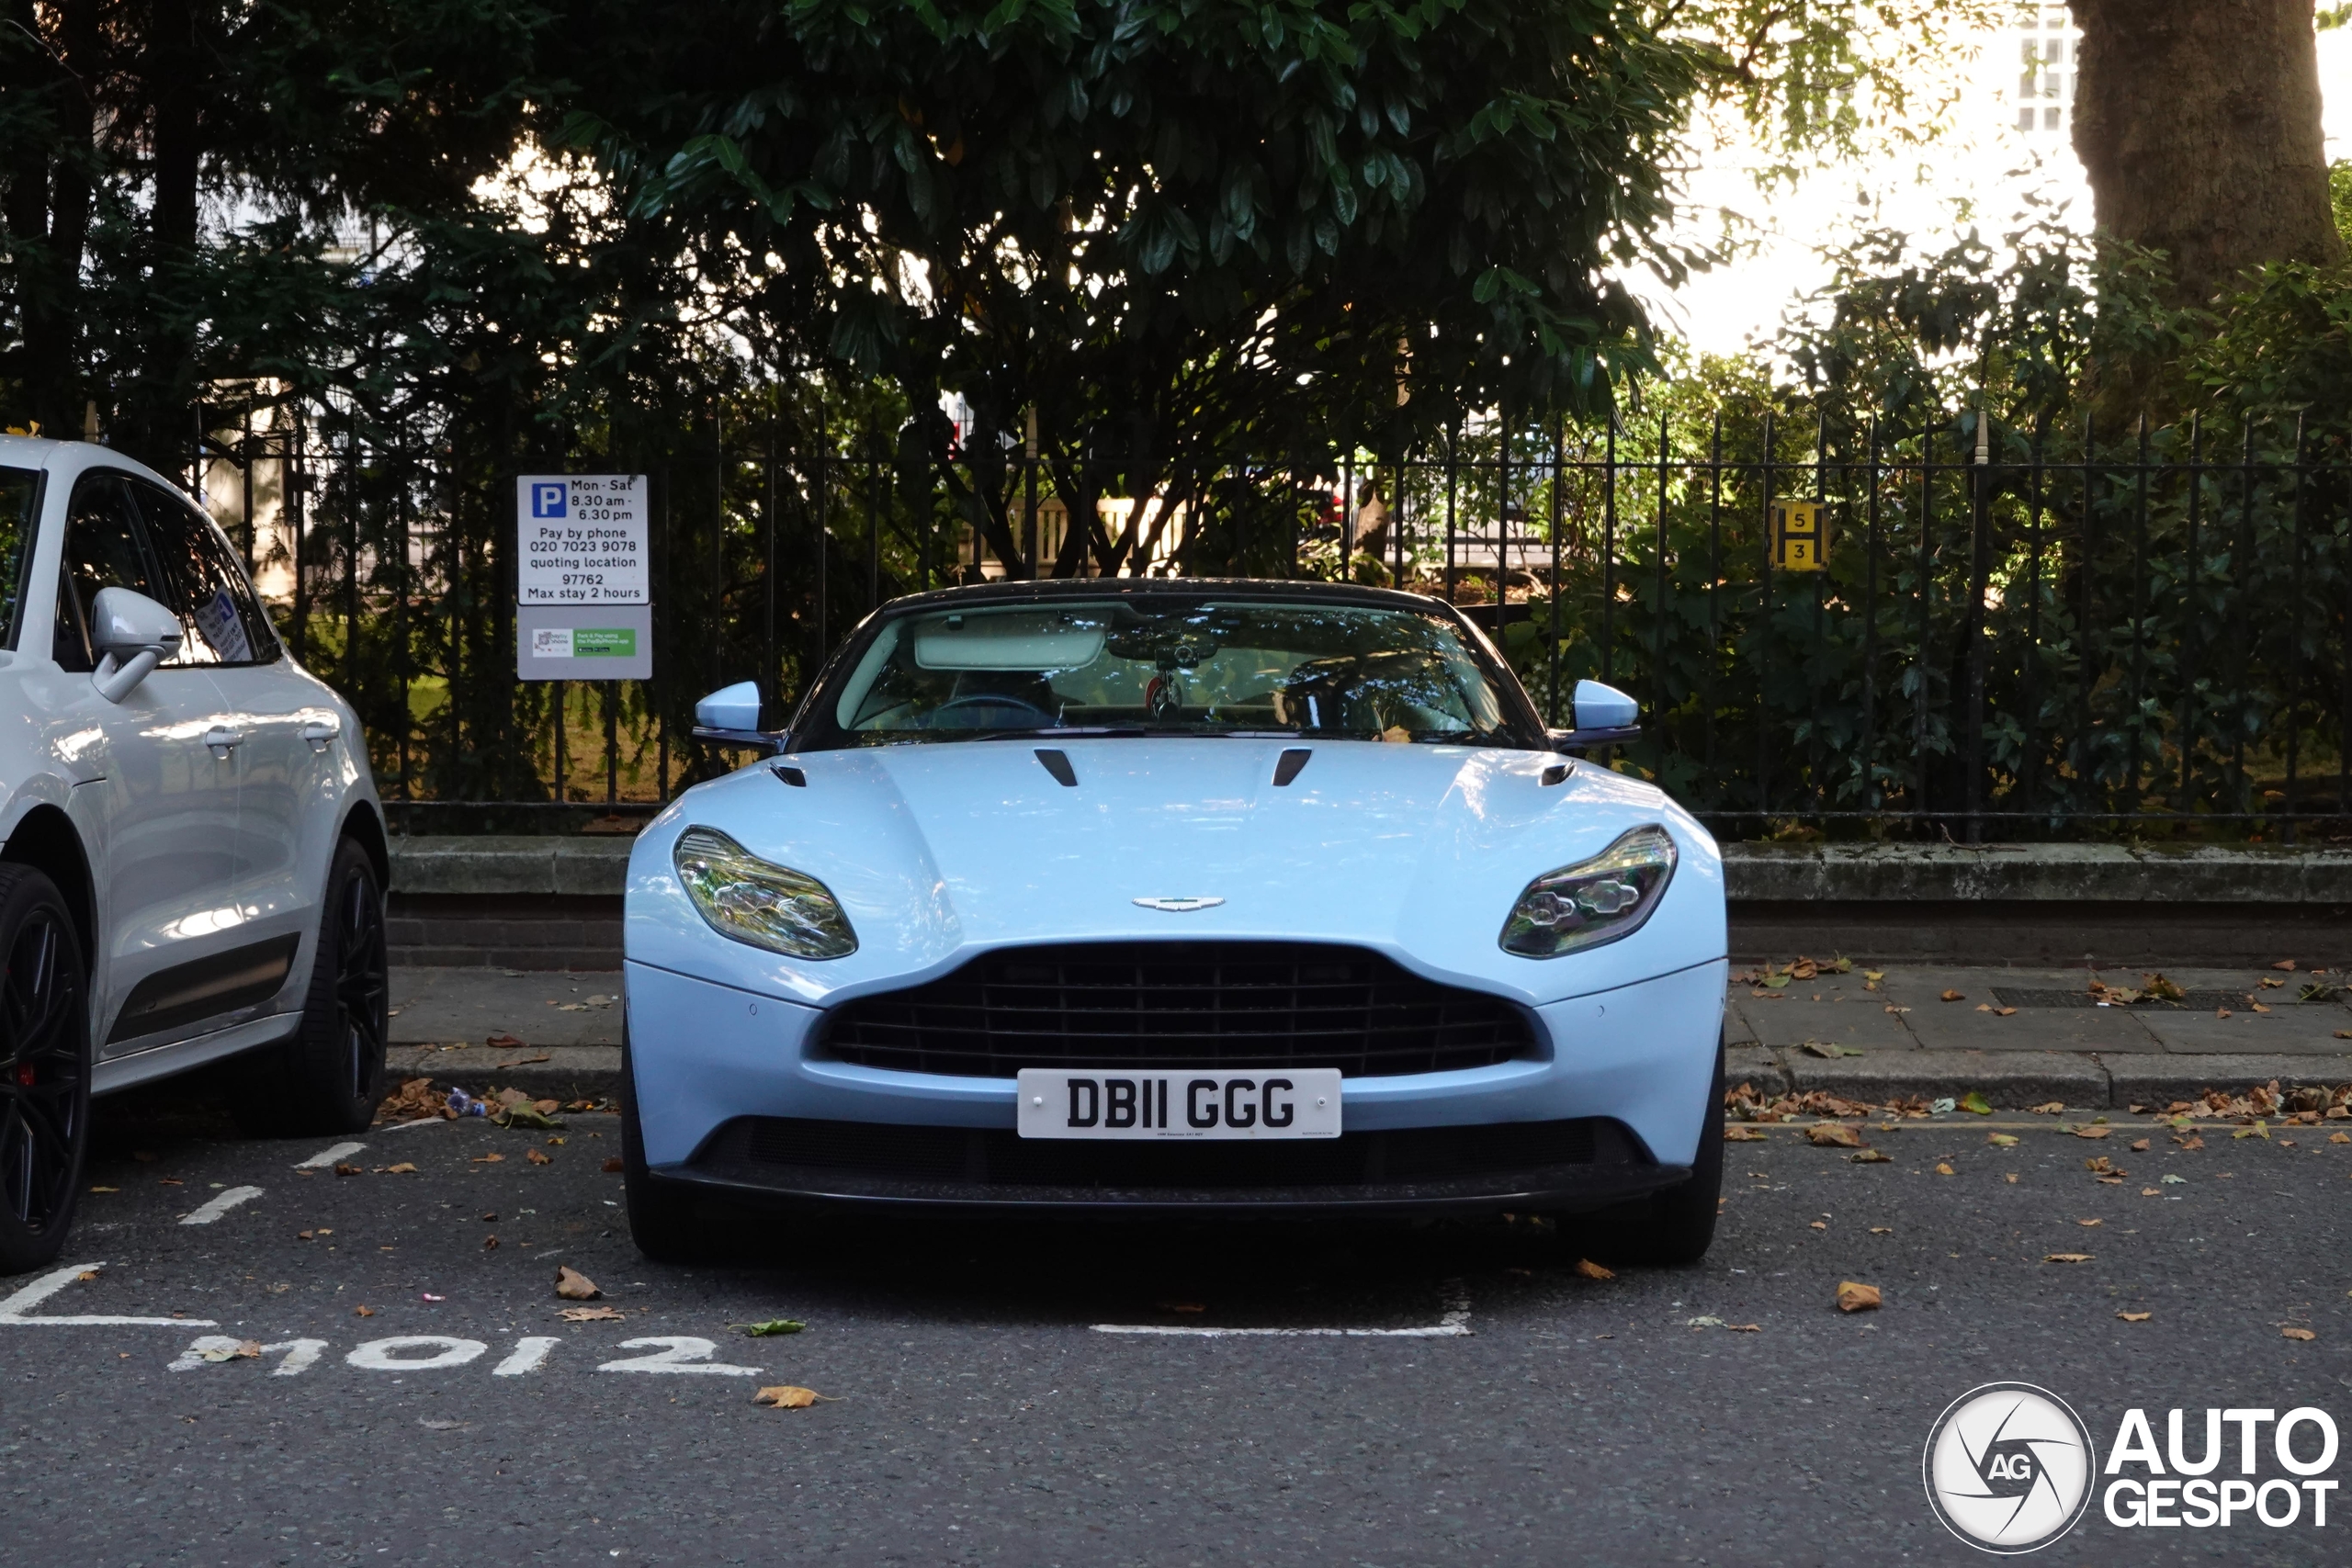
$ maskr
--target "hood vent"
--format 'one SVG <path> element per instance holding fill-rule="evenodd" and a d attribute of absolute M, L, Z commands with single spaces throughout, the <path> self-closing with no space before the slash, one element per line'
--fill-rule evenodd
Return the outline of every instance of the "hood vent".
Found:
<path fill-rule="evenodd" d="M 1038 761 L 1052 776 L 1064 787 L 1076 787 L 1078 783 L 1074 769 L 1064 752 L 1058 750 L 1038 749 L 1035 753 Z"/>
<path fill-rule="evenodd" d="M 1312 756 L 1311 749 L 1285 749 L 1280 755 L 1272 780 L 1274 787 L 1288 786 L 1306 766 Z"/>

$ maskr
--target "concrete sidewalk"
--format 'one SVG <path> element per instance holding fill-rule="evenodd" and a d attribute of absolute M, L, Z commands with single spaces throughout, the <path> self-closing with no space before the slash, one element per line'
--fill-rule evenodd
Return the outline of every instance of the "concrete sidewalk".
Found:
<path fill-rule="evenodd" d="M 1854 966 L 1767 986 L 1758 968 L 1736 968 L 1726 1013 L 1730 1078 L 1766 1090 L 1815 1091 L 1871 1102 L 1979 1091 L 1995 1106 L 2019 1107 L 2061 1100 L 2070 1107 L 2106 1108 L 2185 1100 L 2205 1089 L 2352 1082 L 2352 976 L 2327 970 L 2178 969 L 2164 975 L 2187 994 L 2180 1000 L 2100 1004 L 2092 986 L 2144 991 L 2151 970 L 1893 966 Z M 619 973 L 408 967 L 392 971 L 392 1069 L 395 1079 L 424 1075 L 476 1089 L 492 1084 L 568 1098 L 608 1096 L 617 1087 L 621 1028 Z"/>

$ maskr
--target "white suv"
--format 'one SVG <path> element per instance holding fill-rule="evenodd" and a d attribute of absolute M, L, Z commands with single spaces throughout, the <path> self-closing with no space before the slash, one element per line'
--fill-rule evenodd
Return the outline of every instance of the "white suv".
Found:
<path fill-rule="evenodd" d="M 160 476 L 98 446 L 0 436 L 0 1274 L 53 1259 L 72 1222 L 89 1133 L 89 1097 L 238 1055 L 240 1116 L 254 1133 L 337 1132 L 365 1127 L 380 1095 L 386 1035 L 385 838 L 364 739 L 353 710 L 285 652 L 233 550 L 206 516 Z"/>

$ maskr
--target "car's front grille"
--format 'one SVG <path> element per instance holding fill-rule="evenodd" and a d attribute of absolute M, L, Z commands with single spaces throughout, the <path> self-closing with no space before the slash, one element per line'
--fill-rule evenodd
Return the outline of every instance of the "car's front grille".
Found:
<path fill-rule="evenodd" d="M 979 1186 L 1181 1190 L 1323 1187 L 1441 1181 L 1537 1171 L 1555 1167 L 1642 1163 L 1642 1155 L 1616 1123 L 1595 1119 L 1350 1133 L 1332 1139 L 1266 1141 L 1216 1140 L 1152 1142 L 1027 1140 L 1010 1131 L 774 1118 L 741 1118 L 713 1142 L 712 1160 L 885 1178 Z"/>
<path fill-rule="evenodd" d="M 1378 953 L 1345 946 L 1269 942 L 1132 942 L 994 950 L 922 987 L 855 998 L 828 1014 L 819 1039 L 820 1054 L 863 1066 L 921 1073 L 1010 1077 L 1024 1067 L 1114 1066 L 1140 1069 L 1337 1068 L 1346 1077 L 1394 1076 L 1485 1066 L 1532 1053 L 1536 1042 L 1526 1014 L 1500 998 L 1415 976 Z"/>

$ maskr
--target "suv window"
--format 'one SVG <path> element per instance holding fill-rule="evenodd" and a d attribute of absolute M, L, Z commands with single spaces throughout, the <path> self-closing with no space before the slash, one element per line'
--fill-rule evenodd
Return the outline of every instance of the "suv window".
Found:
<path fill-rule="evenodd" d="M 9 467 L 0 468 L 0 647 L 16 648 L 21 606 L 24 570 L 38 526 L 42 487 L 40 471 Z"/>
<path fill-rule="evenodd" d="M 96 593 L 107 587 L 123 587 L 167 604 L 141 541 L 136 516 L 121 479 L 114 474 L 87 474 L 76 483 L 69 512 L 55 626 L 53 656 L 63 668 L 75 671 L 95 671 L 96 660 L 87 631 Z"/>
<path fill-rule="evenodd" d="M 278 657 L 278 644 L 243 570 L 217 529 L 180 497 L 135 478 L 126 482 L 142 512 L 164 590 L 154 596 L 178 615 L 188 630 L 178 662 L 235 664 L 268 662 Z"/>

